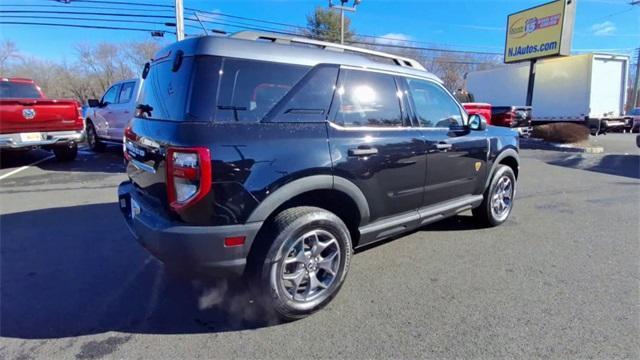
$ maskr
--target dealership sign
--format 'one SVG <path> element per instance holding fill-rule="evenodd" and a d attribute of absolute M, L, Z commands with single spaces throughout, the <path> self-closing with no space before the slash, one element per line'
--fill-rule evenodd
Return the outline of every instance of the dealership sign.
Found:
<path fill-rule="evenodd" d="M 558 0 L 513 14 L 508 16 L 504 59 L 504 63 L 509 63 L 535 59 L 544 57 L 570 54 L 573 28 L 574 24 L 576 0 Z"/>

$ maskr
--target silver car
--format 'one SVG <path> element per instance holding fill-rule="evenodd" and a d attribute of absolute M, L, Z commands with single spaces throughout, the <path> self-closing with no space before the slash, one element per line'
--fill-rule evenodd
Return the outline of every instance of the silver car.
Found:
<path fill-rule="evenodd" d="M 92 151 L 102 151 L 107 143 L 114 143 L 121 144 L 124 135 L 124 131 L 129 121 L 135 114 L 136 101 L 141 87 L 141 79 L 130 79 L 115 83 L 108 89 L 100 100 L 94 99 L 89 100 L 89 107 L 86 117 L 87 142 Z"/>

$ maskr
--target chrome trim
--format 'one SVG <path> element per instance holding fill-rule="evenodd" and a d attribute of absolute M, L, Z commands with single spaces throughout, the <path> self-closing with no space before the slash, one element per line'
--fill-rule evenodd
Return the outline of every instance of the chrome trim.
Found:
<path fill-rule="evenodd" d="M 131 164 L 140 170 L 154 174 L 156 173 L 156 171 L 154 167 L 150 166 L 139 161 L 134 159 L 131 159 L 130 162 Z"/>
<path fill-rule="evenodd" d="M 20 133 L 0 134 L 0 148 L 27 148 L 37 146 L 42 146 L 53 145 L 59 142 L 70 142 L 68 141 L 80 142 L 84 141 L 85 137 L 84 129 L 81 131 L 68 131 L 46 132 L 33 131 L 25 132 L 23 133 L 36 132 L 40 132 L 44 140 L 31 142 L 23 142 L 20 138 Z"/>

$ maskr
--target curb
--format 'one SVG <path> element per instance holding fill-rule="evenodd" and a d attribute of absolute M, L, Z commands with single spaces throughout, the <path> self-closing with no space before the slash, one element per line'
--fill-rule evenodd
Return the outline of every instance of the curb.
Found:
<path fill-rule="evenodd" d="M 529 138 L 520 138 L 520 148 L 524 149 L 547 150 L 565 152 L 582 153 L 586 153 L 597 154 L 604 153 L 604 148 L 600 146 L 586 146 L 575 144 L 561 144 L 546 142 L 542 140 Z"/>

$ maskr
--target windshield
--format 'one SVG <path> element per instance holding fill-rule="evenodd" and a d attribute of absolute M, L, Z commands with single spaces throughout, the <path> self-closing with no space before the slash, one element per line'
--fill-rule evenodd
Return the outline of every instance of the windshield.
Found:
<path fill-rule="evenodd" d="M 37 99 L 41 98 L 40 92 L 36 88 L 35 84 L 31 83 L 22 83 L 16 82 L 4 81 L 0 83 L 0 98 L 22 98 Z"/>

